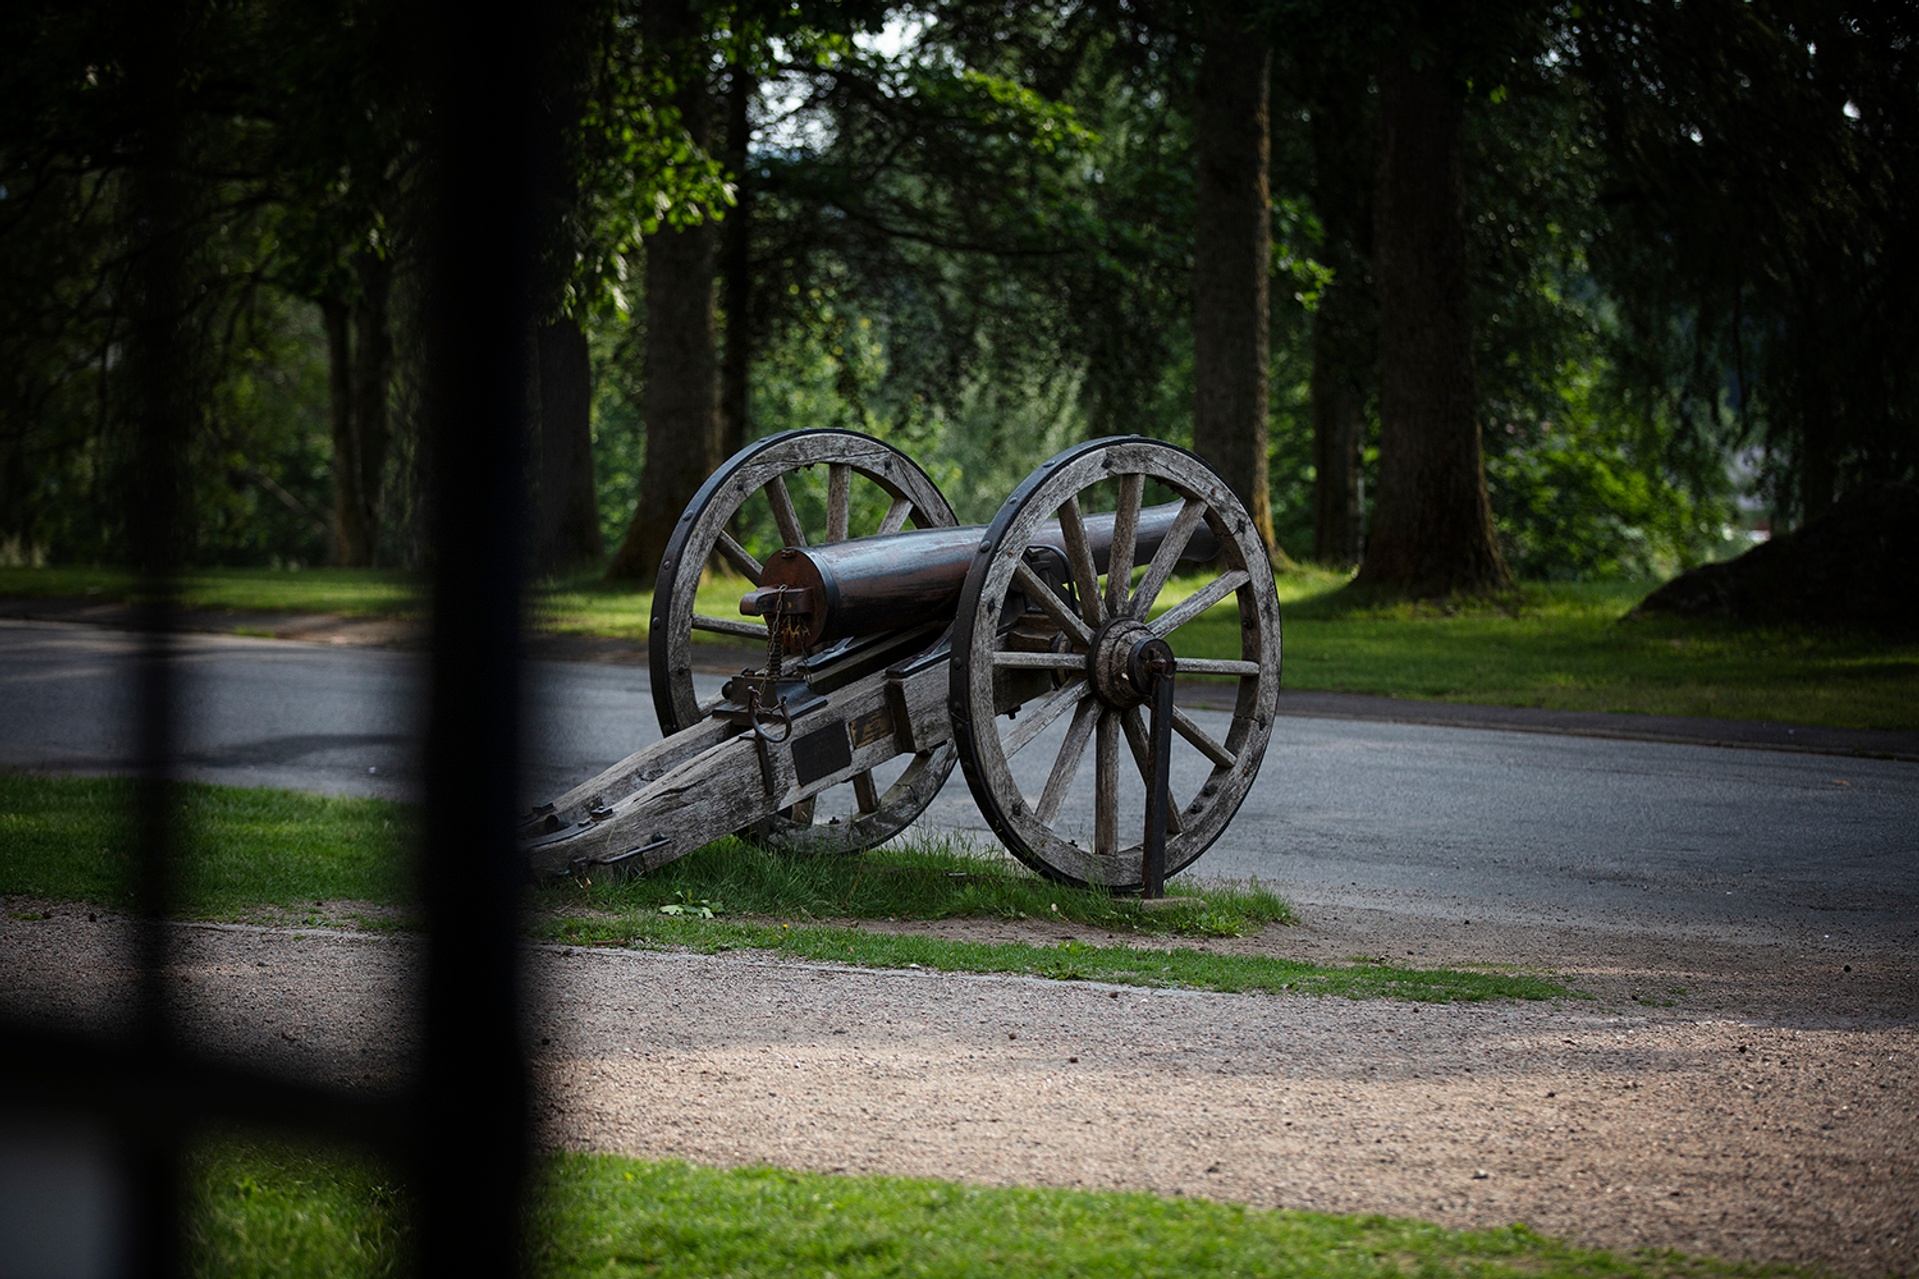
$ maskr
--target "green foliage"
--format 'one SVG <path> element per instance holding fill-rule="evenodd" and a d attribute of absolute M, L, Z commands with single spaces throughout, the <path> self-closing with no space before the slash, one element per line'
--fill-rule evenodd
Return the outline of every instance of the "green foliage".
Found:
<path fill-rule="evenodd" d="M 1564 44 L 1598 105 L 1606 219 L 1597 224 L 1593 275 L 1621 306 L 1618 366 L 1622 397 L 1646 419 L 1665 417 L 1682 426 L 1694 451 L 1720 452 L 1748 441 L 1765 445 L 1764 477 L 1778 511 L 1817 511 L 1854 483 L 1912 477 L 1919 466 L 1919 235 L 1919 209 L 1904 178 L 1919 160 L 1919 95 L 1912 91 L 1919 25 L 1910 6 L 1713 0 L 1679 6 L 1596 5 L 1575 11 Z"/>

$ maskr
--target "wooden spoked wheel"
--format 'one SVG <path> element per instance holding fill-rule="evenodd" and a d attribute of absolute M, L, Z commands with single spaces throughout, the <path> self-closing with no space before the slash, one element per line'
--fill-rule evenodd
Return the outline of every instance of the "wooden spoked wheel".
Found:
<path fill-rule="evenodd" d="M 670 735 L 704 720 L 716 699 L 700 700 L 691 675 L 695 631 L 764 646 L 767 636 L 764 623 L 716 608 L 704 614 L 697 607 L 697 591 L 710 564 L 723 565 L 757 587 L 765 556 L 784 546 L 817 546 L 906 529 L 952 527 L 957 520 L 935 483 L 908 457 L 878 440 L 848 430 L 817 429 L 786 432 L 755 442 L 734 456 L 706 481 L 681 516 L 661 562 L 650 624 L 650 670 L 654 703 L 662 731 Z M 911 756 L 895 778 L 868 772 L 792 808 L 753 834 L 771 845 L 828 853 L 859 851 L 878 844 L 909 825 L 930 802 L 951 771 L 955 758 L 951 744 Z M 755 526 L 765 531 L 759 547 L 741 533 Z"/>
<path fill-rule="evenodd" d="M 1217 839 L 1252 786 L 1271 734 L 1282 670 L 1279 605 L 1263 543 L 1242 505 L 1209 467 L 1185 449 L 1136 436 L 1092 441 L 1060 453 L 1031 476 L 1007 499 L 983 539 L 960 599 L 950 675 L 949 709 L 963 769 L 978 806 L 1007 848 L 1032 868 L 1056 880 L 1124 892 L 1140 888 L 1151 749 L 1143 700 L 1122 675 L 1124 652 L 1157 636 L 1176 653 L 1176 685 L 1223 682 L 1231 694 L 1230 720 L 1174 709 L 1165 869 L 1168 875 L 1191 863 Z M 1135 534 L 1143 504 L 1179 500 L 1179 516 L 1155 553 L 1135 564 Z M 1220 547 L 1200 578 L 1166 589 L 1183 552 L 1203 522 Z M 1094 510 L 1114 512 L 1110 562 L 1103 574 L 1088 544 L 1085 519 Z M 1057 519 L 1064 564 L 1049 583 L 1036 548 Z M 1090 784 L 1082 777 L 1089 748 L 1093 757 Z"/>

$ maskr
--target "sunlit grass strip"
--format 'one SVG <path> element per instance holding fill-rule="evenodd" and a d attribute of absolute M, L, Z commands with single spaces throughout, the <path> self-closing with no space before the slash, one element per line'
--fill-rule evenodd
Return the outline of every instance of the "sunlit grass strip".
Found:
<path fill-rule="evenodd" d="M 1101 1278 L 1283 1276 L 1287 1279 L 1384 1279 L 1406 1275 L 1467 1279 L 1695 1279 L 1736 1275 L 1754 1279 L 1802 1272 L 1665 1253 L 1618 1256 L 1539 1235 L 1522 1225 L 1463 1232 L 1413 1220 L 1272 1210 L 1143 1193 L 973 1186 L 915 1178 L 818 1174 L 763 1167 L 730 1170 L 566 1152 L 542 1160 L 527 1220 L 525 1272 L 538 1277 L 766 1275 L 847 1279 L 910 1275 L 932 1279 L 989 1274 Z M 370 1276 L 401 1274 L 410 1264 L 411 1236 L 398 1183 L 359 1161 L 243 1141 L 205 1150 L 192 1164 L 188 1259 L 196 1275 Z"/>
<path fill-rule="evenodd" d="M 413 811 L 409 806 L 373 799 L 327 797 L 281 790 L 181 783 L 174 790 L 181 856 L 174 888 L 178 910 L 188 916 L 219 916 L 263 905 L 285 906 L 342 899 L 390 905 L 404 901 L 410 881 Z M 119 906 L 131 904 L 134 844 L 129 821 L 134 783 L 123 778 L 50 778 L 0 772 L 0 893 Z"/>
<path fill-rule="evenodd" d="M 185 572 L 175 581 L 177 607 L 193 610 L 340 614 L 350 616 L 413 619 L 425 616 L 425 598 L 421 582 L 393 570 L 328 569 L 300 570 L 242 569 L 204 569 Z M 89 599 L 110 603 L 131 602 L 139 585 L 137 577 L 123 570 L 102 568 L 32 568 L 0 567 L 0 597 Z"/>
<path fill-rule="evenodd" d="M 1187 947 L 1151 948 L 1070 941 L 1051 945 L 973 942 L 844 926 L 764 923 L 653 914 L 602 918 L 561 917 L 540 924 L 539 935 L 558 943 L 684 949 L 707 954 L 738 949 L 763 950 L 783 958 L 842 963 L 862 967 L 1027 976 L 1057 980 L 1084 980 L 1145 987 L 1169 987 L 1230 993 L 1307 994 L 1444 1003 L 1502 999 L 1543 1000 L 1572 995 L 1567 987 L 1532 976 L 1442 969 L 1422 970 L 1367 964 L 1331 967 L 1269 957 L 1215 954 Z"/>

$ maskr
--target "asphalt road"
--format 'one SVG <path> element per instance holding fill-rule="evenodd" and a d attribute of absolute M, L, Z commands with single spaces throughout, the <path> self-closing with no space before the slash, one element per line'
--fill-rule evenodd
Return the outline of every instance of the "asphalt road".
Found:
<path fill-rule="evenodd" d="M 1302 904 L 1369 906 L 1439 919 L 1674 931 L 1867 947 L 1919 945 L 1919 763 L 1340 719 L 1284 718 L 1275 735 L 1258 784 L 1225 836 L 1194 867 L 1200 875 L 1260 878 Z M 192 634 L 176 638 L 183 676 L 182 755 L 190 777 L 224 783 L 408 798 L 416 788 L 420 658 L 383 650 Z M 77 773 L 117 772 L 131 766 L 132 660 L 138 639 L 124 632 L 63 624 L 0 621 L 0 766 Z M 554 794 L 657 736 L 644 671 L 630 666 L 537 662 L 532 669 L 531 790 Z M 922 825 L 988 837 L 957 770 Z"/>

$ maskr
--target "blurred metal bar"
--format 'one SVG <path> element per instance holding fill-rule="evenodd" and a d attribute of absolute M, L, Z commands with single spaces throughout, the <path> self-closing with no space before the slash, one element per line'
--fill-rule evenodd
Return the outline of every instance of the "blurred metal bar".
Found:
<path fill-rule="evenodd" d="M 538 83 L 553 7 L 523 4 L 479 17 L 470 8 L 439 0 L 429 36 L 437 51 L 430 263 L 428 279 L 427 385 L 434 561 L 422 888 L 428 930 L 424 1048 L 414 1162 L 421 1266 L 430 1275 L 503 1275 L 518 1271 L 528 1142 L 527 1074 L 520 1037 L 517 950 L 525 874 L 514 834 L 519 797 L 520 628 L 527 529 L 525 467 L 536 242 L 535 176 L 543 154 Z"/>
<path fill-rule="evenodd" d="M 524 876 L 514 834 L 518 792 L 519 663 L 532 270 L 538 244 L 530 176 L 556 143 L 535 91 L 556 24 L 569 20 L 574 6 L 530 5 L 481 17 L 446 0 L 420 5 L 412 55 L 431 74 L 435 105 L 427 286 L 427 403 L 433 571 L 433 633 L 420 898 L 428 932 L 419 1084 L 405 1095 L 378 1096 L 297 1082 L 187 1051 L 168 989 L 170 926 L 183 821 L 175 774 L 180 718 L 171 640 L 176 581 L 188 532 L 185 479 L 196 392 L 193 351 L 182 339 L 192 247 L 180 238 L 192 194 L 175 163 L 182 123 L 183 10 L 177 0 L 129 1 L 112 10 L 128 69 L 127 127 L 135 154 L 122 221 L 134 253 L 129 274 L 128 392 L 135 428 L 127 460 L 129 539 L 139 558 L 143 655 L 135 701 L 140 749 L 131 830 L 136 846 L 138 1007 L 129 1037 L 83 1034 L 0 1017 L 0 1101 L 32 1118 L 88 1120 L 115 1134 L 127 1174 L 131 1274 L 171 1277 L 182 1272 L 183 1149 L 209 1125 L 237 1123 L 354 1141 L 403 1159 L 416 1191 L 416 1260 L 424 1272 L 476 1276 L 517 1272 L 528 1147 L 527 1073 L 519 1031 L 517 948 Z"/>
<path fill-rule="evenodd" d="M 407 1125 L 408 1108 L 400 1096 L 373 1094 L 272 1076 L 246 1065 L 175 1051 L 169 1070 L 151 1075 L 152 1058 L 143 1044 L 43 1026 L 7 1026 L 0 1038 L 0 1078 L 9 1098 L 31 1097 L 45 1112 L 103 1115 L 121 1130 L 149 1125 L 151 1112 L 164 1116 L 181 1135 L 213 1127 L 305 1132 L 375 1150 L 394 1150 Z"/>
<path fill-rule="evenodd" d="M 170 633 L 184 524 L 182 504 L 191 410 L 191 356 L 181 339 L 187 299 L 182 228 L 186 206 L 179 171 L 183 14 L 176 0 L 127 6 L 128 126 L 136 144 L 127 186 L 126 224 L 131 233 L 129 366 L 134 432 L 132 465 L 126 476 L 129 545 L 137 559 L 140 654 L 136 695 L 138 759 L 132 811 L 139 1005 L 126 1075 L 108 1096 L 119 1102 L 131 1093 L 142 1102 L 116 1116 L 131 1173 L 131 1262 L 134 1274 L 166 1279 L 183 1272 L 182 1239 L 184 1132 L 178 1110 L 155 1100 L 176 1093 L 181 1083 L 169 991 L 169 929 L 181 823 L 174 774 L 177 702 Z"/>

